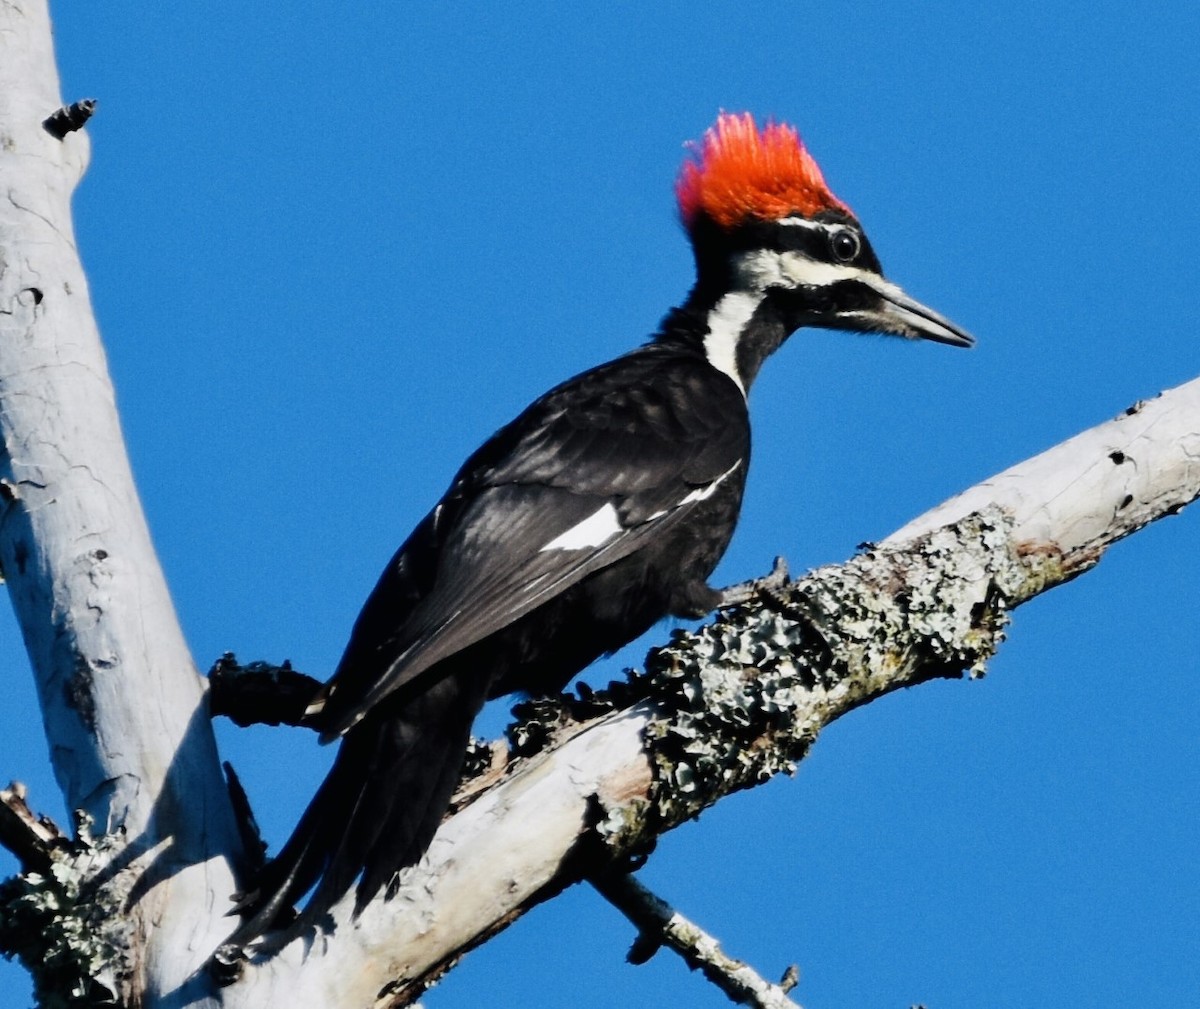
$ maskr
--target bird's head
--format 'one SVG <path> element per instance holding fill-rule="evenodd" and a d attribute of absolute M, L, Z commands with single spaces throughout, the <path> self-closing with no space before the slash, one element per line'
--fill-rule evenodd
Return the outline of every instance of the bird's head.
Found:
<path fill-rule="evenodd" d="M 974 338 L 940 314 L 913 299 L 884 277 L 879 261 L 853 212 L 828 189 L 820 170 L 793 127 L 771 122 L 760 130 L 751 114 L 722 113 L 684 164 L 676 185 L 679 210 L 695 251 L 700 284 L 744 298 L 766 300 L 783 317 L 789 330 L 808 325 L 891 334 L 968 348 Z"/>

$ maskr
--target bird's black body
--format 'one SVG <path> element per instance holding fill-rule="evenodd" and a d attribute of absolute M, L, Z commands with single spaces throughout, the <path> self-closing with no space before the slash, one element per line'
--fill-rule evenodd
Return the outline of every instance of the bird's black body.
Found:
<path fill-rule="evenodd" d="M 744 397 L 734 381 L 708 364 L 698 342 L 678 329 L 657 341 L 568 381 L 540 398 L 469 457 L 444 496 L 392 558 L 362 611 L 316 722 L 330 735 L 349 729 L 334 767 L 291 840 L 259 882 L 260 893 L 287 892 L 279 910 L 321 879 L 309 909 L 323 909 L 343 894 L 365 868 L 357 892 L 360 907 L 400 868 L 419 859 L 432 837 L 457 782 L 472 720 L 486 699 L 514 692 L 555 692 L 595 659 L 619 648 L 667 615 L 694 617 L 710 610 L 721 597 L 706 581 L 727 546 L 739 512 L 749 458 L 750 430 Z M 590 548 L 544 547 L 610 505 L 623 531 Z"/>
<path fill-rule="evenodd" d="M 517 667 L 494 675 L 491 694 L 558 689 L 587 662 L 628 642 L 631 623 L 643 630 L 668 613 L 694 615 L 708 611 L 717 599 L 704 583 L 728 543 L 740 503 L 749 452 L 749 425 L 744 397 L 729 378 L 712 368 L 694 346 L 659 342 L 573 378 L 540 398 L 469 457 L 443 498 L 392 559 L 361 614 L 321 715 L 328 732 L 342 732 L 375 697 L 407 683 L 441 661 L 486 640 L 490 666 L 509 654 Z M 584 546 L 557 540 L 600 512 L 609 520 Z M 572 628 L 569 644 L 546 632 L 564 622 Z M 615 581 L 631 586 L 614 597 Z"/>
<path fill-rule="evenodd" d="M 325 739 L 344 738 L 335 765 L 286 845 L 240 905 L 246 919 L 231 942 L 251 941 L 315 885 L 302 919 L 313 923 L 355 884 L 359 910 L 402 868 L 417 861 L 430 843 L 459 776 L 472 720 L 486 699 L 511 692 L 555 692 L 595 659 L 620 647 L 666 616 L 697 617 L 727 599 L 706 582 L 735 531 L 749 463 L 750 430 L 745 393 L 763 361 L 801 324 L 888 331 L 966 345 L 969 337 L 883 280 L 876 260 L 855 220 L 822 188 L 814 191 L 828 206 L 819 214 L 722 226 L 722 203 L 685 212 L 696 254 L 698 281 L 686 303 L 668 315 L 653 342 L 553 388 L 487 441 L 464 463 L 447 492 L 394 556 L 366 602 L 335 675 L 309 709 Z"/>

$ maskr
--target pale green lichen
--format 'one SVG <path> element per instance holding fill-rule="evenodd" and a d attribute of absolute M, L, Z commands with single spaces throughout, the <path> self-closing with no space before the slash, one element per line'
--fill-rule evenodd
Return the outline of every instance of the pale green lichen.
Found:
<path fill-rule="evenodd" d="M 118 1005 L 121 982 L 128 972 L 128 936 L 120 889 L 115 881 L 96 886 L 96 875 L 109 865 L 115 852 L 123 846 L 117 836 L 92 837 L 87 819 L 80 815 L 78 823 L 78 840 L 51 850 L 49 867 L 43 872 L 26 872 L 0 883 L 0 951 L 7 959 L 18 958 L 33 976 L 35 1000 L 40 1009 L 76 1009 Z"/>
<path fill-rule="evenodd" d="M 1027 573 L 1009 545 L 1007 518 L 997 511 L 973 516 L 903 548 L 870 548 L 846 564 L 819 569 L 773 595 L 768 606 L 741 607 L 725 612 L 695 632 L 679 632 L 669 645 L 650 654 L 647 666 L 648 689 L 667 714 L 647 730 L 659 782 L 654 798 L 660 820 L 672 823 L 696 814 L 723 794 L 792 770 L 824 725 L 852 708 L 886 691 L 941 676 L 980 675 L 1003 636 L 1007 600 L 1019 594 Z"/>
<path fill-rule="evenodd" d="M 1009 518 L 996 509 L 979 513 L 901 547 L 869 547 L 845 564 L 817 569 L 758 603 L 726 610 L 695 631 L 676 630 L 669 644 L 648 654 L 646 669 L 597 692 L 581 685 L 578 697 L 537 698 L 513 709 L 519 721 L 507 730 L 512 757 L 518 759 L 542 752 L 593 719 L 647 700 L 656 712 L 645 732 L 656 780 L 649 799 L 596 810 L 593 829 L 613 855 L 636 850 L 667 827 L 694 816 L 727 792 L 752 786 L 780 772 L 791 773 L 823 727 L 847 711 L 886 692 L 939 677 L 980 676 L 1003 637 L 1009 602 L 1027 599 L 1042 570 L 1012 548 Z"/>
<path fill-rule="evenodd" d="M 601 810 L 598 819 L 593 823 L 592 828 L 597 836 L 607 845 L 621 847 L 624 840 L 631 838 L 639 838 L 645 835 L 655 810 L 650 803 L 642 800 L 634 800 L 624 804 L 616 804 Z"/>

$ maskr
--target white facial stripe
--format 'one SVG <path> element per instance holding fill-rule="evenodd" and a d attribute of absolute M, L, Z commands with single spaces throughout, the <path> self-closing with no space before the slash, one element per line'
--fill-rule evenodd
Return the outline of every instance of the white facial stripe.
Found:
<path fill-rule="evenodd" d="M 810 220 L 802 217 L 789 217 L 780 219 L 776 223 L 784 226 L 804 228 L 810 230 L 823 231 L 827 233 L 831 233 L 835 230 L 845 226 L 840 224 L 832 224 L 824 222 Z"/>
<path fill-rule="evenodd" d="M 599 547 L 623 531 L 616 509 L 611 503 L 607 503 L 597 511 L 544 545 L 539 552 L 554 550 L 579 550 Z"/>
<path fill-rule="evenodd" d="M 796 252 L 788 251 L 780 256 L 782 270 L 785 276 L 793 282 L 795 286 L 823 287 L 847 280 L 861 280 L 868 274 L 863 269 L 843 264 L 833 264 L 815 260 Z"/>
<path fill-rule="evenodd" d="M 742 257 L 739 266 L 739 278 L 751 289 L 761 292 L 771 287 L 823 287 L 847 280 L 858 280 L 878 289 L 882 281 L 876 274 L 860 268 L 843 264 L 832 264 L 813 259 L 797 251 L 780 252 L 757 250 Z"/>
<path fill-rule="evenodd" d="M 708 332 L 704 339 L 705 354 L 710 364 L 730 377 L 745 394 L 745 388 L 737 368 L 737 346 L 742 333 L 763 299 L 763 294 L 756 292 L 736 291 L 724 295 L 708 315 Z"/>
<path fill-rule="evenodd" d="M 759 250 L 754 252 L 744 254 L 737 259 L 735 265 L 737 280 L 744 288 L 757 292 L 762 292 L 771 287 L 791 286 L 785 280 L 781 262 L 782 253 Z"/>

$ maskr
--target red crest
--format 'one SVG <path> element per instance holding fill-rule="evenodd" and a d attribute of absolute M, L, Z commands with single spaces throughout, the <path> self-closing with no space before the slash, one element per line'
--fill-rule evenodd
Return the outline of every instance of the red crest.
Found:
<path fill-rule="evenodd" d="M 690 228 L 702 213 L 721 226 L 730 229 L 748 218 L 776 220 L 792 216 L 810 217 L 823 210 L 836 209 L 850 214 L 849 208 L 834 196 L 825 183 L 819 167 L 803 145 L 795 128 L 786 124 L 770 122 L 760 131 L 750 113 L 734 114 L 722 112 L 701 143 L 690 144 L 695 157 L 684 164 L 676 184 L 678 204 L 685 225 Z"/>

